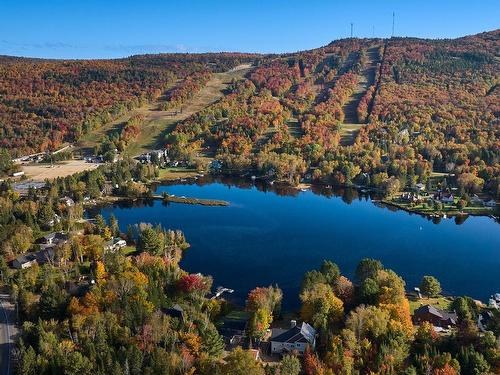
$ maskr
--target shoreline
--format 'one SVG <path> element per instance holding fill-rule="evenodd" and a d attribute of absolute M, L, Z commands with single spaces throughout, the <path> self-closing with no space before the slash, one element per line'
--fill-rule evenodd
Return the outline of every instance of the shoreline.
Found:
<path fill-rule="evenodd" d="M 94 207 L 103 206 L 116 203 L 123 202 L 134 202 L 146 200 L 160 200 L 166 203 L 174 203 L 194 205 L 210 206 L 217 207 L 221 207 L 230 206 L 230 202 L 224 200 L 212 199 L 206 199 L 191 197 L 179 197 L 172 195 L 156 195 L 151 196 L 147 197 L 136 197 L 114 196 L 106 196 L 96 199 L 91 202 L 87 202 L 86 205 Z"/>
<path fill-rule="evenodd" d="M 470 216 L 483 217 L 488 217 L 498 221 L 499 217 L 494 215 L 494 210 L 486 210 L 482 211 L 478 212 L 467 212 L 463 211 L 457 209 L 448 211 L 434 210 L 423 211 L 419 209 L 417 209 L 386 199 L 372 199 L 372 202 L 397 208 L 407 212 L 417 214 L 425 217 L 432 218 L 443 218 L 466 217 Z"/>
<path fill-rule="evenodd" d="M 432 210 L 423 211 L 417 208 L 413 208 L 393 201 L 389 198 L 370 198 L 372 204 L 396 208 L 412 214 L 416 214 L 429 219 L 464 217 L 472 216 L 479 217 L 488 217 L 498 222 L 500 219 L 495 213 L 494 209 L 484 209 L 477 212 L 469 212 L 457 209 L 448 211 Z M 107 196 L 96 199 L 94 203 L 88 205 L 103 205 L 116 203 L 122 201 L 128 201 L 132 202 L 151 199 L 162 200 L 166 203 L 174 203 L 209 206 L 230 206 L 230 202 L 218 199 L 204 199 L 193 197 L 179 197 L 171 195 L 161 195 L 155 194 L 151 196 L 139 197 Z M 323 189 L 347 188 L 355 190 L 362 194 L 367 195 L 379 192 L 376 188 L 354 184 L 348 185 L 347 184 L 334 186 L 317 183 L 302 182 L 297 185 L 291 185 L 285 182 L 277 181 L 271 183 L 266 180 L 262 180 L 268 187 L 279 189 L 279 187 L 288 188 L 300 192 L 311 191 L 316 188 Z M 166 185 L 174 183 L 183 184 L 193 184 L 207 176 L 194 170 L 189 176 L 181 177 L 174 177 L 157 179 L 147 184 L 149 186 L 153 184 Z M 209 176 L 216 179 L 220 177 L 232 177 L 253 183 L 255 180 L 245 177 L 220 174 L 210 175 Z"/>

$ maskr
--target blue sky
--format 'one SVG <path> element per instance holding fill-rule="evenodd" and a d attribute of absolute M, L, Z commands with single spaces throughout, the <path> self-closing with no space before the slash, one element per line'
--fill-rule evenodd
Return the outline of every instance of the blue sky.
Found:
<path fill-rule="evenodd" d="M 392 11 L 396 13 L 395 35 L 400 36 L 411 36 L 435 38 L 451 38 L 500 28 L 500 0 L 330 0 L 320 1 L 312 0 L 224 1 L 207 0 L 203 1 L 145 0 L 0 0 L 0 54 L 53 58 L 106 58 L 127 56 L 140 53 L 175 52 L 237 51 L 248 52 L 289 52 L 317 47 L 350 35 L 350 23 L 354 22 L 354 35 L 360 37 L 387 37 L 391 35 Z"/>

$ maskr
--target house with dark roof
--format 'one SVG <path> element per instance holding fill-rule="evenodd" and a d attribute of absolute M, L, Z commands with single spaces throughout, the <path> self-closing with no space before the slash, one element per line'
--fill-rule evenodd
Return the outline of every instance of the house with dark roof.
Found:
<path fill-rule="evenodd" d="M 161 311 L 164 314 L 171 317 L 179 319 L 181 321 L 185 320 L 184 319 L 184 311 L 180 305 L 177 304 L 172 307 L 168 308 L 162 308 Z"/>
<path fill-rule="evenodd" d="M 55 253 L 53 248 L 46 248 L 35 252 L 27 253 L 20 255 L 12 261 L 11 266 L 17 269 L 24 269 L 32 267 L 34 264 L 38 264 L 42 265 L 49 262 L 53 262 L 54 260 Z"/>
<path fill-rule="evenodd" d="M 25 269 L 29 268 L 35 264 L 36 262 L 37 264 L 36 256 L 33 254 L 25 254 L 19 256 L 12 261 L 12 267 L 16 268 L 17 269 Z"/>
<path fill-rule="evenodd" d="M 222 326 L 219 329 L 219 333 L 223 336 L 229 338 L 236 336 L 245 336 L 246 332 L 247 324 L 248 320 L 244 319 L 224 319 Z"/>
<path fill-rule="evenodd" d="M 55 247 L 56 245 L 65 243 L 69 239 L 68 235 L 62 232 L 53 232 L 44 236 L 38 241 L 42 250 Z"/>
<path fill-rule="evenodd" d="M 456 312 L 448 312 L 437 308 L 431 305 L 424 305 L 414 311 L 413 320 L 415 324 L 420 324 L 424 322 L 430 322 L 433 326 L 438 327 L 446 328 L 452 326 L 456 326 L 458 318 Z"/>
<path fill-rule="evenodd" d="M 289 330 L 279 329 L 273 329 L 270 340 L 271 354 L 284 354 L 296 351 L 301 355 L 303 355 L 307 347 L 314 349 L 315 348 L 316 332 L 312 326 L 304 322 L 298 325 L 292 320 L 292 326 Z"/>

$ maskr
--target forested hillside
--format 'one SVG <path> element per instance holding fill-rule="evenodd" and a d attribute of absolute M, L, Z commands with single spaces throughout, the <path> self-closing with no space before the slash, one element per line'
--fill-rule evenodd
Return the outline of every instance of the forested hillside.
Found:
<path fill-rule="evenodd" d="M 133 108 L 159 97 L 171 86 L 188 78 L 192 81 L 209 74 L 230 69 L 241 62 L 253 61 L 254 56 L 241 54 L 204 54 L 198 55 L 176 54 L 164 54 L 160 55 L 145 55 L 116 60 L 90 60 L 82 61 L 70 60 L 66 61 L 0 57 L 0 147 L 10 148 L 12 155 L 24 155 L 28 153 L 56 149 L 65 141 L 75 141 L 83 134 L 97 128 Z"/>
<path fill-rule="evenodd" d="M 252 62 L 254 66 L 243 81 L 235 82 L 223 98 L 179 123 L 165 136 L 164 143 L 175 157 L 191 160 L 202 155 L 220 159 L 223 172 L 240 174 L 252 170 L 261 177 L 295 184 L 305 177 L 314 183 L 370 185 L 388 192 L 401 190 L 404 186 L 427 182 L 432 173 L 453 174 L 462 193 L 472 194 L 484 192 L 498 198 L 500 179 L 499 123 L 500 109 L 500 30 L 452 40 L 425 40 L 412 38 L 372 39 L 344 39 L 314 50 L 280 55 L 214 54 L 184 54 L 146 55 L 117 60 L 83 61 L 54 61 L 5 57 L 0 59 L 0 147 L 8 148 L 14 156 L 42 150 L 53 150 L 66 141 L 71 142 L 133 108 L 162 96 L 167 98 L 160 109 L 167 110 L 177 107 L 206 84 L 212 72 L 226 71 L 243 62 Z"/>
<path fill-rule="evenodd" d="M 246 81 L 238 83 L 224 99 L 180 124 L 165 142 L 179 153 L 188 156 L 208 147 L 222 162 L 226 172 L 231 173 L 251 169 L 268 178 L 296 183 L 306 175 L 319 182 L 338 184 L 355 183 L 396 191 L 408 184 L 425 183 L 433 172 L 454 174 L 461 189 L 470 194 L 485 190 L 497 196 L 499 191 L 500 155 L 499 128 L 500 106 L 500 30 L 454 40 L 425 40 L 406 38 L 395 38 L 388 40 L 366 39 L 345 39 L 315 50 L 267 58 L 248 77 Z"/>

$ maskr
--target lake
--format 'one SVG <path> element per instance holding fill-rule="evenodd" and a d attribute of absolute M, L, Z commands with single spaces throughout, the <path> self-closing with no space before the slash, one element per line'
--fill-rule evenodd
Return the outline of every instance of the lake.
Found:
<path fill-rule="evenodd" d="M 386 267 L 394 270 L 405 279 L 408 291 L 418 285 L 423 275 L 433 275 L 441 281 L 444 292 L 454 295 L 467 295 L 486 301 L 493 292 L 500 292 L 500 225 L 489 217 L 469 217 L 465 220 L 445 219 L 431 220 L 418 215 L 376 204 L 366 195 L 361 197 L 356 190 L 347 189 L 334 192 L 330 189 L 307 191 L 272 188 L 246 181 L 200 180 L 194 184 L 161 185 L 157 188 L 156 193 L 166 192 L 179 196 L 228 200 L 232 204 L 227 207 L 212 207 L 172 203 L 165 205 L 159 200 L 142 203 L 123 203 L 102 208 L 101 212 L 107 219 L 112 213 L 116 216 L 123 232 L 128 225 L 143 222 L 159 224 L 166 228 L 183 230 L 190 245 L 180 265 L 189 272 L 211 275 L 214 279 L 214 287 L 221 285 L 236 290 L 230 299 L 242 305 L 249 290 L 257 286 L 278 285 L 284 292 L 283 308 L 294 309 L 299 306 L 298 294 L 302 277 L 305 272 L 319 267 L 325 258 L 338 264 L 343 274 L 351 278 L 360 259 L 369 257 L 381 260 Z"/>

